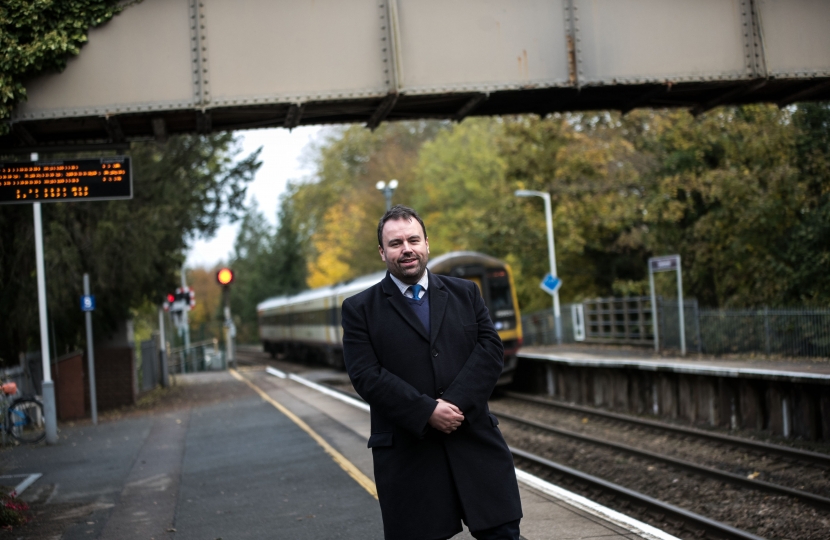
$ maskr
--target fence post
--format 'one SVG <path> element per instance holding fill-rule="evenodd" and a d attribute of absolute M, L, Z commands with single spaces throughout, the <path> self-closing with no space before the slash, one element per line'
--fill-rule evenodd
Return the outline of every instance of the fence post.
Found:
<path fill-rule="evenodd" d="M 765 306 L 764 311 L 765 335 L 766 355 L 769 356 L 771 355 L 771 339 L 770 330 L 769 315 L 769 311 L 767 306 Z"/>
<path fill-rule="evenodd" d="M 700 322 L 699 303 L 696 297 L 693 301 L 693 306 L 695 314 L 695 319 L 697 343 L 698 354 L 702 354 L 702 340 L 700 328 Z"/>

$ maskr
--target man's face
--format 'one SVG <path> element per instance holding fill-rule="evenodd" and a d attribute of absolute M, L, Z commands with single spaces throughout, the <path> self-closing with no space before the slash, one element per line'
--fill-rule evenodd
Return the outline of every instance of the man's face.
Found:
<path fill-rule="evenodd" d="M 385 262 L 390 273 L 405 283 L 416 284 L 423 275 L 428 261 L 429 246 L 420 223 L 413 218 L 395 220 L 391 219 L 384 224 L 382 231 L 383 246 L 379 246 L 380 258 Z"/>

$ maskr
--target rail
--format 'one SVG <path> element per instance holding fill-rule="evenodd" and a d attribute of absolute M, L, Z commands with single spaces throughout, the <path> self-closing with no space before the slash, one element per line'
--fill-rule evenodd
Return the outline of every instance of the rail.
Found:
<path fill-rule="evenodd" d="M 830 455 L 793 448 L 785 446 L 767 443 L 691 428 L 638 418 L 582 406 L 552 401 L 548 399 L 526 395 L 515 392 L 504 392 L 503 395 L 515 399 L 582 414 L 586 414 L 639 426 L 710 440 L 715 442 L 729 444 L 764 453 L 772 453 L 785 458 L 805 461 L 830 468 Z"/>
<path fill-rule="evenodd" d="M 811 493 L 764 481 L 751 479 L 746 477 L 649 451 L 622 444 L 609 441 L 563 429 L 539 422 L 503 412 L 496 412 L 497 417 L 505 419 L 541 430 L 556 435 L 573 439 L 578 441 L 608 448 L 647 459 L 651 461 L 661 462 L 674 467 L 743 487 L 789 496 L 808 503 L 825 508 L 830 508 L 830 499 Z"/>
<path fill-rule="evenodd" d="M 553 471 L 558 475 L 586 485 L 591 489 L 596 489 L 610 494 L 614 497 L 623 499 L 628 502 L 659 514 L 662 514 L 686 525 L 693 530 L 713 534 L 717 537 L 732 540 L 764 540 L 763 538 L 746 531 L 741 530 L 656 499 L 635 491 L 554 462 L 518 448 L 510 447 L 511 453 L 515 456 Z"/>

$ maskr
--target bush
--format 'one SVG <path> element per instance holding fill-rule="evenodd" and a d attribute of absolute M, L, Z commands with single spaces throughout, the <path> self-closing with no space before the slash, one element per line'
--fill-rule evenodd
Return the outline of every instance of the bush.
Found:
<path fill-rule="evenodd" d="M 11 492 L 13 493 L 0 495 L 0 527 L 9 528 L 22 525 L 30 521 L 29 510 L 29 506 L 25 503 L 16 499 L 16 492 Z"/>

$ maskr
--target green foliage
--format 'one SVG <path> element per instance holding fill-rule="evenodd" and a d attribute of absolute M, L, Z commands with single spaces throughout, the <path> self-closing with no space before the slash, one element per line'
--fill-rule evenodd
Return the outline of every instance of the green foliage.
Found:
<path fill-rule="evenodd" d="M 308 256 L 308 286 L 314 287 L 337 282 L 385 268 L 377 252 L 376 229 L 367 223 L 376 223 L 385 210 L 385 198 L 375 187 L 377 181 L 399 180 L 401 186 L 394 193 L 394 203 L 411 204 L 418 153 L 422 143 L 434 137 L 446 124 L 435 122 L 405 122 L 407 123 L 384 124 L 374 131 L 369 131 L 361 126 L 333 129 L 311 153 L 316 172 L 311 180 L 290 186 L 289 193 L 296 222 L 296 228 Z"/>
<path fill-rule="evenodd" d="M 788 278 L 783 291 L 786 303 L 813 305 L 826 307 L 830 298 L 830 104 L 800 104 L 793 117 L 793 125 L 798 129 L 795 142 L 796 152 L 796 163 L 800 173 L 799 178 L 805 193 L 805 197 L 796 215 L 796 223 L 789 231 L 788 237 L 782 242 L 783 262 L 778 268 Z"/>
<path fill-rule="evenodd" d="M 28 78 L 49 70 L 62 71 L 69 57 L 79 54 L 81 46 L 87 41 L 88 29 L 105 23 L 125 7 L 114 0 L 4 0 L 0 5 L 0 49 L 3 53 L 0 57 L 0 121 L 7 120 L 16 104 L 26 99 L 25 83 Z M 0 124 L 0 134 L 8 132 L 9 125 L 4 122 Z"/>
<path fill-rule="evenodd" d="M 473 249 L 506 259 L 514 268 L 521 307 L 527 310 L 547 308 L 551 300 L 537 285 L 548 268 L 544 212 L 539 198 L 516 198 L 515 189 L 547 190 L 552 196 L 558 270 L 564 284 L 561 294 L 564 302 L 599 296 L 646 294 L 648 257 L 676 253 L 682 255 L 685 293 L 707 306 L 828 305 L 830 292 L 830 105 L 808 104 L 783 110 L 763 105 L 719 108 L 696 119 L 685 111 L 637 111 L 625 116 L 605 112 L 537 117 L 471 119 L 456 125 L 429 123 L 383 126 L 374 133 L 355 127 L 333 131 L 313 152 L 317 172 L 310 182 L 295 185 L 289 196 L 297 210 L 298 229 L 308 249 L 309 286 L 319 286 L 384 268 L 377 258 L 374 222 L 383 213 L 383 200 L 373 187 L 376 180 L 400 179 L 394 200 L 417 208 L 427 222 L 432 256 L 456 249 Z"/>
<path fill-rule="evenodd" d="M 213 234 L 223 220 L 234 220 L 242 210 L 246 186 L 260 165 L 257 152 L 237 161 L 233 158 L 238 152 L 234 137 L 228 133 L 208 136 L 173 137 L 163 147 L 151 142 L 132 145 L 134 192 L 133 200 L 43 204 L 46 275 L 49 315 L 54 324 L 58 354 L 83 344 L 83 321 L 78 306 L 83 272 L 88 272 L 97 304 L 94 318 L 97 340 L 105 340 L 119 322 L 129 317 L 130 309 L 139 309 L 147 303 L 158 304 L 163 295 L 177 286 L 185 249 L 190 239 Z M 0 312 L 16 314 L 0 328 L 0 357 L 14 363 L 18 352 L 38 347 L 38 323 L 32 210 L 30 205 L 0 206 Z"/>
<path fill-rule="evenodd" d="M 305 288 L 306 274 L 305 259 L 299 237 L 295 228 L 295 221 L 290 199 L 284 197 L 278 215 L 278 227 L 274 232 L 269 222 L 259 210 L 255 199 L 243 217 L 236 241 L 231 266 L 235 274 L 235 281 L 231 288 L 231 310 L 240 320 L 237 339 L 241 343 L 254 343 L 258 341 L 256 305 L 269 297 L 295 293 Z"/>

